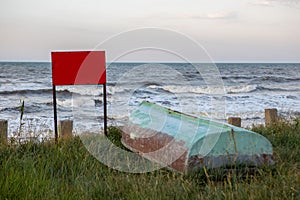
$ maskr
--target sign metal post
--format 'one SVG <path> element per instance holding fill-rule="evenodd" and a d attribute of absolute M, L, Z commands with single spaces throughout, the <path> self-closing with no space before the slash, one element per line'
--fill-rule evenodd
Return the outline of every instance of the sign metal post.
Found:
<path fill-rule="evenodd" d="M 55 142 L 58 143 L 57 116 L 56 88 L 56 86 L 73 85 L 103 85 L 103 103 L 104 125 L 104 133 L 107 137 L 107 111 L 106 78 L 106 74 L 105 51 L 73 51 L 69 52 L 51 52 L 52 66 L 53 97 L 54 121 Z"/>

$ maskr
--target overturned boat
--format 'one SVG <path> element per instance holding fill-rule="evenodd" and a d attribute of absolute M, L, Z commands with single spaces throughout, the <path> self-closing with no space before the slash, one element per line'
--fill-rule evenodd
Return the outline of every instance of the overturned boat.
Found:
<path fill-rule="evenodd" d="M 128 124 L 123 127 L 122 140 L 123 145 L 133 151 L 150 160 L 177 171 L 187 173 L 201 169 L 203 167 L 210 168 L 225 167 L 234 165 L 251 166 L 274 165 L 272 146 L 270 142 L 263 136 L 251 131 L 220 122 L 213 121 L 209 118 L 192 116 L 168 109 L 144 100 L 135 111 L 131 113 Z"/>

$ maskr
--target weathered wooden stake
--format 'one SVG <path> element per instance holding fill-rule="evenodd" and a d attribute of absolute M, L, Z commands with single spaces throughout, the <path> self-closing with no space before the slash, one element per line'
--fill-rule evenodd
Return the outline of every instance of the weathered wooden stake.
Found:
<path fill-rule="evenodd" d="M 265 125 L 271 125 L 277 122 L 278 120 L 278 118 L 277 109 L 273 108 L 274 109 L 265 109 Z"/>
<path fill-rule="evenodd" d="M 8 121 L 6 120 L 0 120 L 0 143 L 7 143 L 8 125 Z"/>
<path fill-rule="evenodd" d="M 241 118 L 237 117 L 232 117 L 228 118 L 228 123 L 235 126 L 240 127 L 241 127 Z"/>
<path fill-rule="evenodd" d="M 64 139 L 72 137 L 73 125 L 73 121 L 71 120 L 61 120 L 63 121 L 59 121 L 59 132 L 60 138 Z"/>

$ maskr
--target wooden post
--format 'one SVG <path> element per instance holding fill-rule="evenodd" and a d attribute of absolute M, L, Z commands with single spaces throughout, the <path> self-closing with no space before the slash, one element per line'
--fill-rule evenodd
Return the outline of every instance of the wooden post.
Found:
<path fill-rule="evenodd" d="M 8 121 L 6 120 L 0 120 L 0 143 L 4 143 L 3 144 L 7 143 L 8 126 Z"/>
<path fill-rule="evenodd" d="M 228 118 L 228 123 L 235 126 L 240 127 L 241 127 L 241 118 L 237 117 L 232 117 Z"/>
<path fill-rule="evenodd" d="M 64 139 L 72 137 L 73 125 L 73 121 L 71 120 L 61 120 L 63 121 L 59 121 L 59 130 L 60 138 Z"/>
<path fill-rule="evenodd" d="M 271 109 L 265 109 L 265 125 L 271 125 L 277 122 L 278 120 L 278 118 L 277 109 L 273 109 L 275 108 Z"/>

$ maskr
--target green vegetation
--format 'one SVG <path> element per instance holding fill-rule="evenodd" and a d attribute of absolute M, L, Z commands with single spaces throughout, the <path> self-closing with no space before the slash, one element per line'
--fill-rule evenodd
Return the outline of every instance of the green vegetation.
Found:
<path fill-rule="evenodd" d="M 283 122 L 267 127 L 254 127 L 253 131 L 260 133 L 269 139 L 273 145 L 276 162 L 276 166 L 255 169 L 255 171 L 240 173 L 234 169 L 219 175 L 216 171 L 204 169 L 197 174 L 183 175 L 164 169 L 144 174 L 133 174 L 120 172 L 109 168 L 97 161 L 84 147 L 79 137 L 75 137 L 69 140 L 61 141 L 57 144 L 52 141 L 46 141 L 38 144 L 31 142 L 25 144 L 10 146 L 0 144 L 0 199 L 300 199 L 300 120 L 296 120 L 292 123 Z M 120 132 L 115 128 L 110 127 L 109 132 L 109 139 L 115 144 L 121 147 L 120 138 Z"/>

